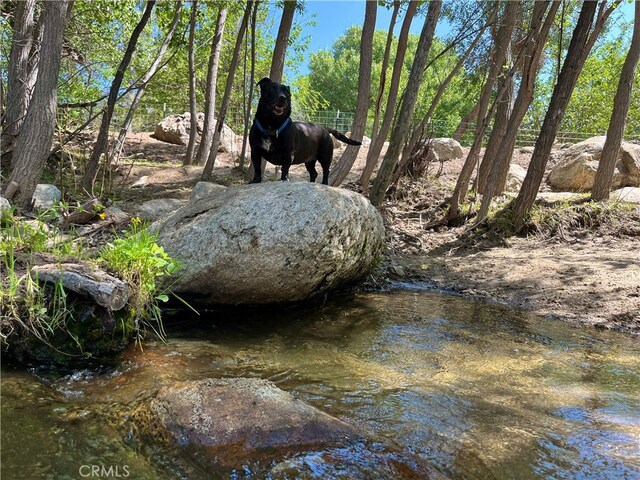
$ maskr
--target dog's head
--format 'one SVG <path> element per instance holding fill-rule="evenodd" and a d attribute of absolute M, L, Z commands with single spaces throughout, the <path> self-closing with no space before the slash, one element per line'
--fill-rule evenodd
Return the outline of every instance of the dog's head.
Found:
<path fill-rule="evenodd" d="M 290 116 L 291 112 L 291 94 L 288 86 L 271 81 L 268 77 L 264 77 L 257 83 L 261 90 L 261 94 L 258 107 L 258 114 L 267 118 L 278 120 L 283 120 Z"/>

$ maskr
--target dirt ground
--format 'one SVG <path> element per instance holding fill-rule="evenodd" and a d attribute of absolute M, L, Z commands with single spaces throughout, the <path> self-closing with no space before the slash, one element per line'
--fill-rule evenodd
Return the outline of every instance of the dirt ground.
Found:
<path fill-rule="evenodd" d="M 372 276 L 372 283 L 382 283 L 391 280 L 427 282 L 438 288 L 468 296 L 519 306 L 540 314 L 576 323 L 640 334 L 640 205 L 633 206 L 621 225 L 601 226 L 597 229 L 565 229 L 554 235 L 535 234 L 502 238 L 463 227 L 425 228 L 439 214 L 438 203 L 446 199 L 462 166 L 463 158 L 435 166 L 431 173 L 441 169 L 439 176 L 402 191 L 402 186 L 381 209 L 387 228 L 387 251 L 382 265 Z M 118 203 L 126 207 L 154 198 L 188 198 L 192 188 L 199 179 L 202 166 L 181 166 L 187 147 L 158 142 L 146 133 L 136 133 L 129 138 L 126 150 L 127 158 L 121 160 L 116 181 L 116 191 L 123 187 Z M 212 180 L 227 186 L 245 182 L 229 154 L 218 154 Z M 354 189 L 367 156 L 363 146 L 345 186 Z M 304 165 L 291 167 L 291 181 L 307 181 L 308 177 Z M 514 156 L 514 162 L 526 167 L 531 156 L 525 149 Z M 273 166 L 268 165 L 265 178 L 269 180 L 275 179 Z M 143 187 L 131 187 L 144 176 L 148 177 Z M 340 157 L 341 149 L 334 152 L 334 163 Z"/>

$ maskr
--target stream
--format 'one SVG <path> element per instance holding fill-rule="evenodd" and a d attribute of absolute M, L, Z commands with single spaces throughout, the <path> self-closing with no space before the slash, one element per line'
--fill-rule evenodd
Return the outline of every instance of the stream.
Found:
<path fill-rule="evenodd" d="M 640 343 L 637 337 L 575 326 L 511 308 L 469 300 L 424 289 L 404 287 L 384 292 L 367 292 L 329 298 L 325 304 L 279 311 L 210 311 L 197 318 L 178 311 L 167 320 L 167 342 L 145 341 L 143 352 L 131 347 L 113 364 L 72 372 L 43 367 L 29 368 L 2 365 L 1 469 L 5 479 L 130 478 L 134 479 L 285 478 L 422 478 L 411 473 L 414 462 L 430 465 L 451 479 L 640 479 Z M 127 417 L 135 405 L 148 399 L 164 384 L 210 377 L 261 377 L 329 414 L 363 428 L 376 441 L 330 452 L 312 451 L 297 453 L 289 458 L 254 458 L 237 465 L 222 465 L 193 448 L 143 443 L 128 426 Z M 381 445 L 392 445 L 393 454 L 380 454 Z"/>

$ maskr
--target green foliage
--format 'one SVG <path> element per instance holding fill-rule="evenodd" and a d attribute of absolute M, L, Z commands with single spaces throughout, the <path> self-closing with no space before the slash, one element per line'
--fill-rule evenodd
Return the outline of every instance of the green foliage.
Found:
<path fill-rule="evenodd" d="M 136 328 L 140 329 L 145 326 L 152 328 L 162 339 L 164 334 L 159 303 L 168 301 L 167 289 L 163 284 L 166 278 L 172 275 L 179 268 L 179 264 L 175 261 L 156 243 L 157 235 L 150 232 L 145 224 L 136 216 L 131 222 L 130 227 L 123 237 L 117 238 L 100 252 L 99 260 L 105 267 L 115 272 L 129 284 L 131 290 L 129 302 L 134 311 Z"/>
<path fill-rule="evenodd" d="M 333 45 L 331 51 L 323 50 L 311 54 L 309 66 L 310 71 L 306 84 L 324 100 L 331 110 L 354 111 L 357 103 L 360 48 L 361 26 L 352 26 Z M 430 67 L 426 70 L 416 106 L 415 114 L 416 122 L 420 121 L 426 112 L 440 84 L 454 67 L 458 57 L 453 49 L 435 59 L 446 48 L 442 41 L 435 39 L 430 54 Z M 433 117 L 451 126 L 455 125 L 472 106 L 473 96 L 469 94 L 477 88 L 477 82 L 470 81 L 463 68 L 460 74 L 450 84 Z M 386 31 L 379 30 L 374 33 L 373 48 L 373 60 L 369 115 L 370 122 L 373 117 L 378 87 L 382 75 L 381 68 L 386 40 Z M 402 93 L 406 85 L 418 42 L 418 36 L 410 34 L 402 71 L 399 92 Z M 397 39 L 393 38 L 389 66 L 386 76 L 386 86 L 382 101 L 383 109 L 386 104 L 397 44 Z"/>

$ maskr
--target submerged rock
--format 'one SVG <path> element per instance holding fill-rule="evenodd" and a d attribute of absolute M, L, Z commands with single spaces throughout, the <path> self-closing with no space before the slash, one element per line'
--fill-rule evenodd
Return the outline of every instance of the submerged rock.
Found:
<path fill-rule="evenodd" d="M 270 381 L 253 378 L 225 378 L 179 383 L 161 388 L 150 404 L 150 412 L 157 426 L 165 431 L 177 444 L 221 447 L 230 446 L 240 446 L 248 450 L 263 448 L 339 444 L 361 438 L 356 428 L 301 401 L 277 387 Z"/>
<path fill-rule="evenodd" d="M 305 182 L 270 182 L 261 184 L 233 187 L 198 198 L 176 212 L 158 227 L 159 235 L 157 241 L 171 257 L 179 261 L 183 267 L 182 276 L 171 286 L 175 292 L 189 295 L 204 303 L 231 304 L 261 304 L 299 302 L 359 279 L 371 269 L 382 252 L 384 232 L 381 216 L 366 198 L 354 192 Z"/>

